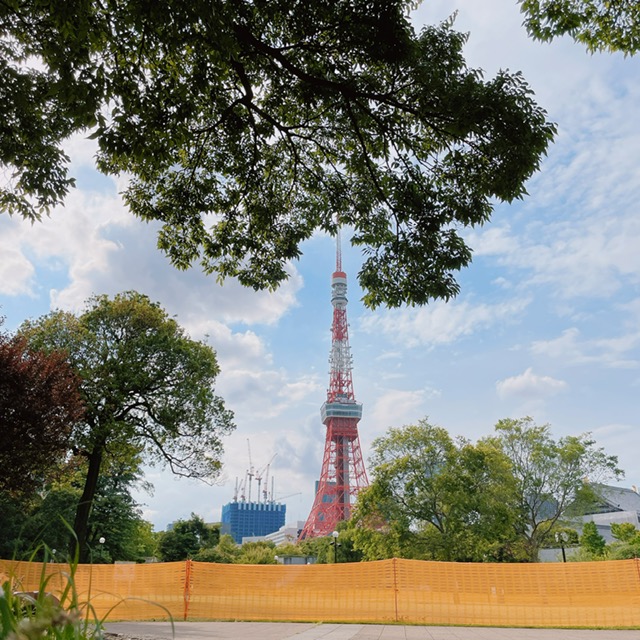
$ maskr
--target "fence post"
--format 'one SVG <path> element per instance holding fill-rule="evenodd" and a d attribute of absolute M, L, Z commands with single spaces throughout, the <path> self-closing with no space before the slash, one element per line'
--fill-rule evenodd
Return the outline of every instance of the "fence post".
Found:
<path fill-rule="evenodd" d="M 189 604 L 191 588 L 191 581 L 192 561 L 188 559 L 185 562 L 185 577 L 183 598 L 184 604 L 184 611 L 183 618 L 185 622 L 188 616 L 189 608 Z"/>
<path fill-rule="evenodd" d="M 399 622 L 398 609 L 398 591 L 399 591 L 398 587 L 397 568 L 397 558 L 394 557 L 392 560 L 393 574 L 393 580 L 394 600 L 395 618 L 395 622 Z"/>

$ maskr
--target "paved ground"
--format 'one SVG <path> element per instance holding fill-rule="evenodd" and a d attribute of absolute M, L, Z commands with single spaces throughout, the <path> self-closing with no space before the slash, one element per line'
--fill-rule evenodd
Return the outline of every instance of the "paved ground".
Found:
<path fill-rule="evenodd" d="M 133 640 L 211 640 L 215 639 L 234 640 L 443 640 L 640 640 L 640 630 L 622 630 L 522 629 L 475 627 L 444 627 L 385 625 L 290 623 L 236 622 L 175 622 L 175 634 L 169 622 L 123 622 L 119 623 L 107 623 L 106 632 L 122 635 Z"/>

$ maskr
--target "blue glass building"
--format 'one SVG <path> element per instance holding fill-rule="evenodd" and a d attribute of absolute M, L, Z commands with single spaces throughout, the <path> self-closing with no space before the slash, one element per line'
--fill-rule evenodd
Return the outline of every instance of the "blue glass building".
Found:
<path fill-rule="evenodd" d="M 278 531 L 285 524 L 286 510 L 286 505 L 276 503 L 232 502 L 222 506 L 221 529 L 221 534 L 230 534 L 236 543 L 241 544 L 243 537 L 262 536 Z"/>

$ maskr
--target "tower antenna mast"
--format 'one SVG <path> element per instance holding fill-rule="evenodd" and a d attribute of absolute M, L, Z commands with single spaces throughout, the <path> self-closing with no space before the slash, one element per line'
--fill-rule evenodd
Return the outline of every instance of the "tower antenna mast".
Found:
<path fill-rule="evenodd" d="M 368 485 L 358 434 L 358 423 L 362 416 L 362 404 L 357 403 L 354 395 L 352 377 L 352 359 L 348 340 L 347 305 L 347 276 L 342 270 L 341 235 L 338 227 L 336 242 L 336 269 L 331 278 L 331 302 L 333 307 L 332 340 L 330 356 L 330 378 L 326 401 L 321 408 L 321 418 L 326 428 L 325 445 L 321 471 L 311 512 L 300 535 L 300 539 L 328 535 L 336 529 L 337 523 L 350 518 L 352 505 L 358 492 Z"/>

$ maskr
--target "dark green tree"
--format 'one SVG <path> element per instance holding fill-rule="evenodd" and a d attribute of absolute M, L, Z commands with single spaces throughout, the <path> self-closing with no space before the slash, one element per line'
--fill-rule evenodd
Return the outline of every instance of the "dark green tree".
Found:
<path fill-rule="evenodd" d="M 200 516 L 192 513 L 189 520 L 179 520 L 173 523 L 172 527 L 160 536 L 158 544 L 158 550 L 160 557 L 163 561 L 178 561 L 190 558 L 197 559 L 197 554 L 206 549 L 211 549 L 219 543 L 219 528 L 209 527 Z"/>
<path fill-rule="evenodd" d="M 89 521 L 101 474 L 117 462 L 126 459 L 167 465 L 175 475 L 213 480 L 219 472 L 222 447 L 221 438 L 233 428 L 231 415 L 214 391 L 214 383 L 219 370 L 214 351 L 207 345 L 190 339 L 176 322 L 157 304 L 140 294 L 129 292 L 114 297 L 98 296 L 89 300 L 87 310 L 78 316 L 58 311 L 23 325 L 20 331 L 33 348 L 43 350 L 63 350 L 82 381 L 81 390 L 86 410 L 84 418 L 74 429 L 72 435 L 73 452 L 86 458 L 86 474 L 73 525 L 80 549 L 81 560 L 88 560 Z"/>
<path fill-rule="evenodd" d="M 462 52 L 467 36 L 453 30 L 451 21 L 415 32 L 408 16 L 415 0 L 220 0 L 168 1 L 151 5 L 128 1 L 87 2 L 10 0 L 0 5 L 0 102 L 3 106 L 3 133 L 0 137 L 0 162 L 13 177 L 0 192 L 0 209 L 35 219 L 62 200 L 73 183 L 61 145 L 72 132 L 87 132 L 99 143 L 98 168 L 109 174 L 125 173 L 132 177 L 123 197 L 135 216 L 162 222 L 158 244 L 181 269 L 198 261 L 221 279 L 231 275 L 253 288 L 275 287 L 287 277 L 286 262 L 301 256 L 300 244 L 319 228 L 334 234 L 337 220 L 354 228 L 353 243 L 362 248 L 366 258 L 359 276 L 367 305 L 423 304 L 431 298 L 449 298 L 459 291 L 453 273 L 469 263 L 472 255 L 459 230 L 489 221 L 494 203 L 524 197 L 526 181 L 536 170 L 555 132 L 520 73 L 501 72 L 486 81 L 481 71 L 467 68 Z"/>
<path fill-rule="evenodd" d="M 101 473 L 96 491 L 95 497 L 88 524 L 87 544 L 92 551 L 94 562 L 97 555 L 107 553 L 109 558 L 116 560 L 141 561 L 146 557 L 154 556 L 155 549 L 155 539 L 149 528 L 153 526 L 143 519 L 140 507 L 130 494 L 133 487 L 143 484 L 137 472 L 128 464 L 120 464 L 111 465 L 107 473 Z M 139 461 L 134 460 L 134 468 L 139 467 Z"/>
<path fill-rule="evenodd" d="M 496 424 L 497 437 L 486 441 L 501 449 L 511 462 L 511 469 L 517 484 L 518 499 L 522 515 L 520 533 L 527 541 L 529 560 L 537 561 L 538 551 L 554 536 L 554 527 L 561 519 L 583 512 L 585 507 L 596 501 L 595 484 L 608 479 L 619 479 L 624 475 L 617 465 L 617 458 L 606 454 L 588 434 L 569 436 L 556 440 L 552 437 L 549 425 L 536 425 L 531 417 L 519 419 L 503 419 Z M 586 483 L 584 478 L 589 478 L 590 482 Z"/>
<path fill-rule="evenodd" d="M 56 561 L 68 561 L 68 550 L 75 545 L 75 537 L 71 528 L 82 492 L 86 469 L 79 468 L 70 471 L 33 496 L 0 497 L 0 508 L 6 517 L 6 525 L 0 528 L 0 557 L 28 559 L 35 553 L 37 559 L 44 560 L 45 546 L 50 552 L 55 551 L 51 557 Z M 155 554 L 156 541 L 151 524 L 143 520 L 139 506 L 131 496 L 131 488 L 141 483 L 133 473 L 121 467 L 111 469 L 101 474 L 88 524 L 87 544 L 91 561 L 131 560 L 140 561 Z"/>
<path fill-rule="evenodd" d="M 599 558 L 605 556 L 606 542 L 603 536 L 598 532 L 596 524 L 592 521 L 584 522 L 582 533 L 580 537 L 580 546 L 589 556 Z"/>
<path fill-rule="evenodd" d="M 640 49 L 640 8 L 637 2 L 630 0 L 519 0 L 521 10 L 525 16 L 525 25 L 529 34 L 535 38 L 547 41 L 559 36 L 568 35 L 586 46 L 589 51 L 620 51 L 626 54 L 636 54 Z"/>
<path fill-rule="evenodd" d="M 218 530 L 219 539 L 215 546 L 203 548 L 192 558 L 197 561 L 221 563 L 226 564 L 232 564 L 236 562 L 240 554 L 240 547 L 235 542 L 232 536 L 228 534 L 224 534 L 220 535 Z"/>

